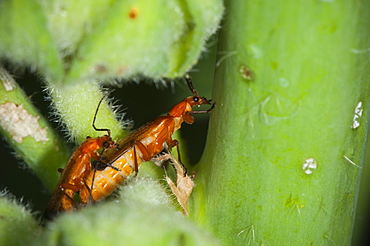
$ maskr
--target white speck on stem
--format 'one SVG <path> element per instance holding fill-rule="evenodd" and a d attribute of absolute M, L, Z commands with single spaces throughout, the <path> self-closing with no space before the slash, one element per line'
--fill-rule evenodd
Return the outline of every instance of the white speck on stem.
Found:
<path fill-rule="evenodd" d="M 352 129 L 356 129 L 360 126 L 360 122 L 359 121 L 361 117 L 363 112 L 362 104 L 361 100 L 357 105 L 354 112 L 353 123 L 351 127 Z"/>
<path fill-rule="evenodd" d="M 310 173 L 311 175 L 316 168 L 317 170 L 317 163 L 315 159 L 313 158 L 309 158 L 303 163 L 302 168 L 306 174 L 310 175 Z"/>

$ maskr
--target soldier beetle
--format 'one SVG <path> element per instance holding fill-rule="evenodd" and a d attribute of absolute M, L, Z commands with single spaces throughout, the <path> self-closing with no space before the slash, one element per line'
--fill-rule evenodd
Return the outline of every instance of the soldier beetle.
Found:
<path fill-rule="evenodd" d="M 103 100 L 111 91 L 104 95 L 100 101 L 94 116 L 92 126 L 97 131 L 106 131 L 107 135 L 102 136 L 95 138 L 87 137 L 85 141 L 78 147 L 74 150 L 64 169 L 57 170 L 62 173 L 58 183 L 46 208 L 45 213 L 45 218 L 51 218 L 52 216 L 57 214 L 61 211 L 69 211 L 74 210 L 76 202 L 75 203 L 74 197 L 77 192 L 87 194 L 85 193 L 90 193 L 90 187 L 86 184 L 86 179 L 90 174 L 92 169 L 91 160 L 99 160 L 100 156 L 98 152 L 101 148 L 103 150 L 115 147 L 115 143 L 110 136 L 110 129 L 100 129 L 95 126 L 96 117 L 100 106 Z M 80 204 L 87 204 L 88 199 L 84 199 L 83 202 L 80 198 Z"/>
<path fill-rule="evenodd" d="M 191 125 L 194 121 L 192 114 L 209 113 L 215 107 L 215 103 L 207 110 L 193 111 L 192 107 L 207 104 L 211 105 L 211 101 L 199 96 L 192 83 L 191 77 L 187 75 L 186 78 L 188 85 L 193 95 L 186 98 L 171 109 L 166 116 L 161 116 L 146 124 L 133 132 L 125 138 L 117 142 L 117 148 L 107 149 L 97 162 L 95 166 L 96 170 L 89 175 L 86 179 L 86 185 L 92 190 L 82 189 L 80 193 L 80 199 L 84 204 L 91 195 L 94 201 L 98 201 L 103 199 L 112 193 L 127 177 L 133 173 L 137 173 L 140 164 L 151 160 L 161 153 L 166 147 L 170 153 L 173 147 L 178 147 L 178 141 L 171 138 L 173 133 L 179 129 L 184 121 Z M 179 153 L 179 162 L 181 162 Z M 109 166 L 114 168 L 105 168 Z"/>

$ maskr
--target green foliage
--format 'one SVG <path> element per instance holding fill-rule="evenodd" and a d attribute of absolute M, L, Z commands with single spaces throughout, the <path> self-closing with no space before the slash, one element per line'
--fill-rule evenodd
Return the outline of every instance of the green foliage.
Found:
<path fill-rule="evenodd" d="M 119 198 L 114 202 L 99 204 L 82 210 L 78 213 L 71 213 L 62 215 L 53 223 L 48 225 L 48 232 L 44 235 L 43 242 L 48 245 L 69 245 L 90 245 L 94 244 L 115 245 L 159 245 L 219 245 L 216 240 L 212 239 L 207 233 L 194 225 L 171 207 L 171 202 L 168 196 L 158 182 L 145 178 L 140 178 L 132 181 L 123 187 Z"/>
<path fill-rule="evenodd" d="M 85 245 L 97 244 L 120 245 L 219 245 L 207 232 L 211 233 L 226 245 L 350 245 L 360 176 L 362 171 L 365 143 L 368 135 L 369 79 L 369 26 L 370 18 L 368 1 L 247 1 L 225 1 L 226 11 L 219 37 L 213 100 L 218 104 L 211 114 L 207 144 L 196 174 L 196 186 L 190 202 L 190 221 L 174 210 L 171 201 L 158 183 L 148 178 L 139 178 L 126 184 L 117 197 L 72 213 L 62 215 L 41 229 L 28 211 L 10 199 L 0 196 L 0 242 L 18 245 L 20 232 L 27 242 L 39 245 Z M 146 77 L 156 79 L 181 76 L 195 64 L 207 38 L 217 29 L 223 8 L 221 1 L 130 0 L 126 1 L 110 0 L 86 1 L 9 0 L 0 2 L 0 57 L 20 67 L 29 66 L 36 69 L 45 79 L 55 112 L 62 121 L 72 138 L 79 144 L 88 136 L 97 136 L 91 125 L 96 106 L 102 97 L 100 85 L 117 79 L 124 80 Z M 1 127 L 1 133 L 47 187 L 52 188 L 59 178 L 56 169 L 67 162 L 68 152 L 61 141 L 32 106 L 29 99 L 19 90 L 7 90 L 5 77 L 1 77 L 0 107 L 10 103 L 24 106 L 28 115 L 37 116 L 39 128 L 46 129 L 48 140 L 36 141 L 33 135 L 25 137 L 23 143 L 16 142 L 7 129 Z M 111 129 L 114 139 L 121 139 L 127 133 L 121 128 L 126 124 L 115 117 L 115 112 L 103 102 L 95 126 Z M 144 164 L 139 175 L 146 171 L 149 177 L 159 176 L 157 170 Z"/>
<path fill-rule="evenodd" d="M 46 18 L 37 0 L 14 0 L 10 1 L 0 1 L 0 28 L 1 32 L 0 39 L 0 57 L 4 57 L 13 62 L 17 63 L 21 67 L 27 65 L 33 68 L 37 67 L 39 72 L 48 79 L 53 80 L 60 79 L 63 75 L 63 64 L 61 56 L 58 52 L 57 47 L 52 40 L 52 36 L 48 29 L 48 24 Z"/>
<path fill-rule="evenodd" d="M 13 0 L 0 2 L 0 29 L 3 33 L 0 38 L 0 55 L 20 64 L 24 64 L 38 67 L 39 71 L 47 78 L 48 83 L 57 84 L 72 84 L 80 80 L 108 81 L 114 78 L 119 79 L 132 77 L 139 74 L 154 78 L 182 76 L 196 62 L 206 40 L 216 29 L 222 15 L 222 2 L 207 0 L 200 3 L 191 1 L 162 0 L 148 1 L 141 0 L 119 1 L 108 0 L 90 1 L 60 1 Z"/>
<path fill-rule="evenodd" d="M 39 227 L 37 222 L 29 211 L 23 205 L 19 204 L 9 195 L 2 191 L 0 194 L 0 236 L 1 244 L 9 246 L 15 245 L 20 245 L 29 244 L 35 241 L 40 234 L 41 230 Z"/>

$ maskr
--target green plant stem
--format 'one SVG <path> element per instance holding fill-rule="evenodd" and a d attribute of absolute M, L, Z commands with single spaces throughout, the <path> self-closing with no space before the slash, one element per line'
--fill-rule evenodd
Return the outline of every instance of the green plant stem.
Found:
<path fill-rule="evenodd" d="M 227 12 L 220 34 L 219 54 L 224 55 L 216 72 L 214 95 L 217 106 L 211 115 L 209 134 L 205 152 L 200 163 L 190 209 L 190 216 L 215 234 L 227 245 L 350 245 L 355 207 L 367 134 L 367 125 L 369 102 L 369 53 L 369 1 L 345 2 L 303 1 L 225 1 Z M 310 174 L 303 165 L 310 160 L 316 163 L 316 167 L 309 168 Z M 253 79 L 247 78 L 250 71 Z"/>
<path fill-rule="evenodd" d="M 4 68 L 0 67 L 0 131 L 2 135 L 21 158 L 26 162 L 28 166 L 50 190 L 54 189 L 56 183 L 60 176 L 57 171 L 59 167 L 63 167 L 69 158 L 70 151 L 65 144 L 55 132 L 46 119 L 42 116 L 31 102 L 29 97 L 28 97 Z"/>
<path fill-rule="evenodd" d="M 115 112 L 108 106 L 106 97 L 98 109 L 98 104 L 105 94 L 101 93 L 99 84 L 88 81 L 78 83 L 66 86 L 61 85 L 57 83 L 53 84 L 49 83 L 49 87 L 53 101 L 53 105 L 69 132 L 71 137 L 79 144 L 85 140 L 87 136 L 95 137 L 107 134 L 107 131 L 97 131 L 92 127 L 95 112 L 98 110 L 98 114 L 96 116 L 95 127 L 102 129 L 110 129 L 112 138 L 116 139 L 120 139 L 126 136 L 126 132 L 124 129 L 124 122 L 119 122 L 115 117 Z"/>

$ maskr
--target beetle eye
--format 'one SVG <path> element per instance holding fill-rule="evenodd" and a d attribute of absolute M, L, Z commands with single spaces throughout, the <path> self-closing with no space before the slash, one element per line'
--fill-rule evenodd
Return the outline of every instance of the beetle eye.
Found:
<path fill-rule="evenodd" d="M 193 99 L 194 102 L 198 102 L 199 101 L 199 97 L 194 96 Z"/>
<path fill-rule="evenodd" d="M 105 148 L 109 148 L 110 146 L 110 145 L 109 141 L 105 141 L 103 144 L 104 149 Z"/>

